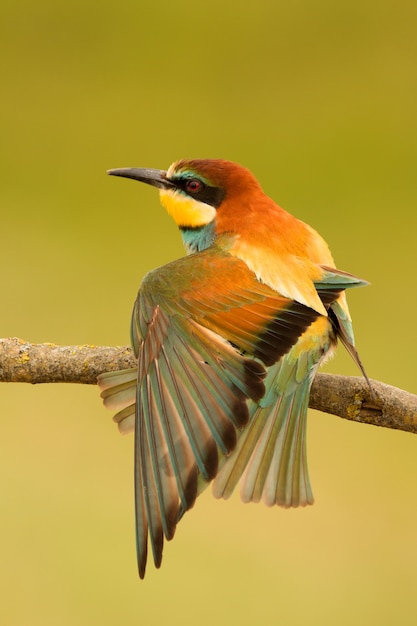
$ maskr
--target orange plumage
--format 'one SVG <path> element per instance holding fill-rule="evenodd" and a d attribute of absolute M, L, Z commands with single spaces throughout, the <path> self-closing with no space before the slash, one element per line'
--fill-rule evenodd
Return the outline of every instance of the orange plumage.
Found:
<path fill-rule="evenodd" d="M 366 284 L 352 275 L 336 270 L 327 244 L 311 227 L 290 215 L 264 194 L 255 177 L 245 167 L 223 160 L 184 160 L 173 163 L 167 171 L 136 169 L 111 170 L 111 174 L 136 179 L 159 188 L 162 203 L 179 226 L 188 255 L 148 274 L 141 285 L 132 316 L 132 341 L 138 360 L 138 369 L 106 374 L 98 379 L 105 404 L 118 412 L 115 418 L 122 432 L 135 430 L 135 490 L 139 575 L 144 577 L 149 534 L 156 567 L 162 562 L 163 538 L 172 539 L 178 521 L 206 485 L 213 480 L 215 496 L 228 497 L 240 480 L 244 501 L 263 499 L 268 505 L 297 506 L 314 502 L 307 470 L 305 428 L 310 386 L 320 363 L 339 337 L 358 361 L 344 289 Z"/>

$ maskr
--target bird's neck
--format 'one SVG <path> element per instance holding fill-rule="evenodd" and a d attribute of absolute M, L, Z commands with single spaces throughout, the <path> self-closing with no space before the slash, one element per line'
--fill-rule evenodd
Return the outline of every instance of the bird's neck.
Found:
<path fill-rule="evenodd" d="M 201 251 L 207 248 L 213 244 L 215 237 L 215 230 L 214 221 L 213 221 L 206 225 L 198 227 L 179 227 L 187 254 L 189 254 Z"/>

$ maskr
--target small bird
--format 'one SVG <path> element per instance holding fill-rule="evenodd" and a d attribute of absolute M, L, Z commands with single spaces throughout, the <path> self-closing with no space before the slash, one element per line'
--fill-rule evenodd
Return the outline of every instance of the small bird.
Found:
<path fill-rule="evenodd" d="M 314 229 L 286 212 L 264 193 L 252 172 L 237 164 L 221 159 L 179 160 L 166 170 L 127 168 L 109 170 L 108 174 L 141 181 L 159 189 L 161 202 L 179 227 L 187 255 L 147 274 L 142 281 L 132 313 L 131 338 L 138 368 L 102 374 L 98 380 L 105 406 L 118 412 L 114 418 L 122 433 L 134 431 L 136 537 L 139 577 L 145 576 L 149 535 L 156 568 L 161 564 L 164 539 L 172 540 L 179 520 L 211 481 L 215 497 L 229 497 L 239 481 L 243 500 L 287 507 L 305 506 L 313 503 L 306 458 L 306 420 L 310 388 L 319 364 L 333 352 L 339 337 L 366 376 L 354 345 L 352 326 L 344 290 L 368 284 L 353 275 L 337 270 L 327 244 Z"/>

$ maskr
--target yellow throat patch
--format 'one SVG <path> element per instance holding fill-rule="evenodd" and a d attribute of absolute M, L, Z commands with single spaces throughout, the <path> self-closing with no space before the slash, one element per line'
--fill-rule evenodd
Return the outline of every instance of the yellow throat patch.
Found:
<path fill-rule="evenodd" d="M 209 224 L 215 218 L 216 210 L 213 206 L 193 199 L 184 195 L 179 191 L 169 189 L 160 191 L 160 199 L 162 204 L 174 220 L 179 227 L 184 227 L 195 228 Z"/>

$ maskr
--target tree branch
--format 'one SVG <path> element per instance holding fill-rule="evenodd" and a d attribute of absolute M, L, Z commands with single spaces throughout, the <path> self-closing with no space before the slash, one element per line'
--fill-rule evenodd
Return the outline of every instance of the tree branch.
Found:
<path fill-rule="evenodd" d="M 100 347 L 88 345 L 72 346 L 59 346 L 50 343 L 32 344 L 17 338 L 0 339 L 0 382 L 53 383 L 59 382 L 89 384 L 96 384 L 97 376 L 102 373 L 136 366 L 136 360 L 130 347 Z M 417 433 L 417 396 L 381 382 L 372 380 L 373 393 L 362 377 L 349 377 L 319 373 L 313 383 L 309 404 L 311 408 L 338 416 L 349 420 Z"/>

